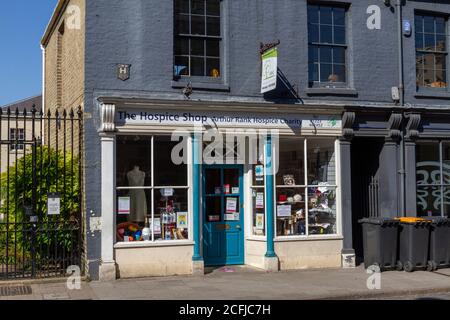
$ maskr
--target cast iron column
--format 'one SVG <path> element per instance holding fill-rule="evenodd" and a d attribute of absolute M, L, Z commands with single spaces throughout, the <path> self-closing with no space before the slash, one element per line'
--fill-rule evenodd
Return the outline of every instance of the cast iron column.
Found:
<path fill-rule="evenodd" d="M 199 132 L 192 135 L 192 162 L 193 168 L 193 228 L 194 246 L 193 261 L 203 261 L 203 259 L 200 252 L 201 248 L 200 224 L 201 204 L 200 182 L 201 174 L 201 169 L 200 167 L 201 163 L 200 158 L 201 154 L 200 137 L 198 137 Z"/>

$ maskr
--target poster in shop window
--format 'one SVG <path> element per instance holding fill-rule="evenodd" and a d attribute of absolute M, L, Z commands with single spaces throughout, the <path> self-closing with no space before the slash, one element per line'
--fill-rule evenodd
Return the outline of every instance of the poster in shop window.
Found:
<path fill-rule="evenodd" d="M 255 224 L 256 230 L 264 230 L 264 214 L 257 214 L 256 217 L 256 222 Z"/>
<path fill-rule="evenodd" d="M 277 206 L 277 216 L 280 217 L 290 217 L 292 213 L 292 206 L 290 205 L 281 205 Z"/>
<path fill-rule="evenodd" d="M 129 215 L 130 213 L 130 206 L 131 202 L 130 197 L 119 197 L 118 200 L 118 214 L 121 215 Z"/>
<path fill-rule="evenodd" d="M 187 228 L 187 221 L 188 213 L 186 212 L 178 212 L 177 215 L 177 228 L 179 229 L 183 229 Z"/>
<path fill-rule="evenodd" d="M 257 193 L 256 196 L 256 209 L 264 209 L 264 193 Z"/>

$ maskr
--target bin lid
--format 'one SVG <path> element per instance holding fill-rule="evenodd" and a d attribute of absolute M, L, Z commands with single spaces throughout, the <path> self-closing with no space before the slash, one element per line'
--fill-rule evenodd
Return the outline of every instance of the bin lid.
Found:
<path fill-rule="evenodd" d="M 373 224 L 380 225 L 393 224 L 397 224 L 400 222 L 396 220 L 391 218 L 376 217 L 378 218 L 373 217 L 371 218 L 364 218 L 359 220 L 358 222 L 361 224 Z"/>
<path fill-rule="evenodd" d="M 427 223 L 431 223 L 431 220 L 422 218 L 414 217 L 401 217 L 399 218 L 395 218 L 401 223 L 412 224 Z"/>

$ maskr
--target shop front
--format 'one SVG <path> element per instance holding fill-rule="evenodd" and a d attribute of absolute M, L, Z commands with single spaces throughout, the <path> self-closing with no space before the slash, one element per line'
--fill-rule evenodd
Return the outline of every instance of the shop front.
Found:
<path fill-rule="evenodd" d="M 102 143 L 102 252 L 101 274 L 117 272 L 120 278 L 201 273 L 209 266 L 248 265 L 267 270 L 279 270 L 324 267 L 340 267 L 343 248 L 342 216 L 340 178 L 341 123 L 340 111 L 321 109 L 310 112 L 298 113 L 282 106 L 271 108 L 265 111 L 259 106 L 217 106 L 189 104 L 165 106 L 152 103 L 105 100 L 100 107 L 102 111 L 102 129 L 100 134 Z"/>

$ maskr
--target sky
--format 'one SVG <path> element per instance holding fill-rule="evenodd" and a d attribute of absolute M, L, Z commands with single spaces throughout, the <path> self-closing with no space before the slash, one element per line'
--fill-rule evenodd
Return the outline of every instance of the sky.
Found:
<path fill-rule="evenodd" d="M 58 0 L 0 0 L 0 54 L 0 106 L 33 96 L 41 94 L 42 90 L 42 56 L 40 46 L 40 41 Z"/>

